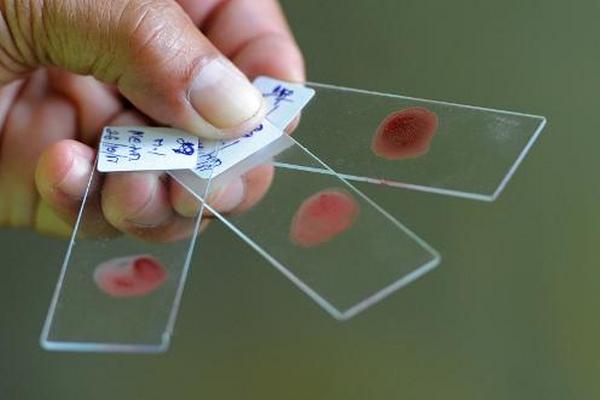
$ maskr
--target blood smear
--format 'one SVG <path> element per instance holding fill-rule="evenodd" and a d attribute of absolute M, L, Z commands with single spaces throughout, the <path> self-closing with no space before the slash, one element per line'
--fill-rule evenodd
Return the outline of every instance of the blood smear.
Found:
<path fill-rule="evenodd" d="M 155 258 L 145 255 L 138 255 L 113 259 L 100 264 L 96 268 L 94 274 L 94 279 L 98 287 L 107 294 L 114 297 L 135 297 L 147 295 L 155 290 L 163 284 L 167 278 L 167 271 Z"/>
<path fill-rule="evenodd" d="M 390 160 L 394 160 L 419 157 L 427 152 L 438 125 L 438 118 L 436 114 L 425 108 L 419 107 L 414 107 L 392 113 L 385 118 L 378 128 L 373 138 L 371 147 L 374 154 L 380 157 Z"/>
<path fill-rule="evenodd" d="M 353 225 L 359 212 L 359 207 L 355 200 L 347 193 L 340 189 L 326 189 L 315 194 L 303 201 L 293 219 L 290 232 L 290 238 L 294 244 L 303 247 L 313 247 L 328 242 L 348 229 Z"/>

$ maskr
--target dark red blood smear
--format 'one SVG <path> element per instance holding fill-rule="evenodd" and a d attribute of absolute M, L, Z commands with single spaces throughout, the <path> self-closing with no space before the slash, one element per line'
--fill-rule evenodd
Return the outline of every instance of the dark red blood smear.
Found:
<path fill-rule="evenodd" d="M 134 260 L 133 269 L 136 277 L 144 281 L 153 282 L 165 279 L 165 270 L 157 261 L 152 258 L 148 257 L 140 257 Z"/>
<path fill-rule="evenodd" d="M 99 288 L 108 295 L 115 297 L 130 297 L 147 295 L 155 290 L 163 284 L 167 278 L 167 273 L 165 268 L 155 259 L 149 256 L 135 256 L 114 259 L 103 263 L 98 266 L 95 271 L 94 278 Z"/>
<path fill-rule="evenodd" d="M 436 114 L 425 108 L 419 107 L 415 107 L 392 113 L 385 118 L 378 128 L 373 138 L 372 145 L 372 149 L 373 153 L 380 157 L 390 160 L 394 160 L 421 156 L 427 152 L 438 125 L 438 118 Z"/>
<path fill-rule="evenodd" d="M 300 206 L 293 219 L 290 232 L 290 237 L 293 243 L 302 247 L 313 247 L 328 242 L 348 229 L 353 225 L 359 212 L 359 207 L 355 200 L 347 193 L 341 190 L 333 189 L 327 189 L 313 195 L 304 201 Z"/>

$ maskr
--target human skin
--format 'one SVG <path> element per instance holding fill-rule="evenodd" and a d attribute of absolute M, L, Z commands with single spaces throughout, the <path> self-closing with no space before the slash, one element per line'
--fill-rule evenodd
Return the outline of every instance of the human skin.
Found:
<path fill-rule="evenodd" d="M 45 233 L 64 234 L 60 220 L 71 221 L 75 218 L 91 169 L 99 134 L 104 125 L 169 124 L 207 138 L 230 138 L 240 135 L 258 123 L 264 114 L 264 103 L 247 79 L 262 74 L 290 81 L 304 81 L 303 59 L 276 0 L 119 0 L 107 1 L 77 0 L 0 0 L 0 190 L 0 226 L 29 227 Z M 98 225 L 153 240 L 172 240 L 189 233 L 198 203 L 177 184 L 158 172 L 113 173 L 92 189 L 92 203 Z M 268 189 L 274 171 L 264 166 L 247 173 L 210 197 L 212 203 L 221 212 L 238 212 L 252 206 Z"/>

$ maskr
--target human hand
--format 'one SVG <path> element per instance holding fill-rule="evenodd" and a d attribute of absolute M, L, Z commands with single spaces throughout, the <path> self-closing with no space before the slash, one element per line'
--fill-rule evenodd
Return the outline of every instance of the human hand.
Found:
<path fill-rule="evenodd" d="M 208 138 L 226 138 L 241 134 L 258 123 L 263 114 L 262 99 L 243 74 L 251 77 L 262 74 L 292 81 L 304 80 L 303 61 L 276 0 L 181 0 L 178 5 L 172 0 L 117 0 L 102 2 L 79 0 L 36 0 L 29 2 L 12 0 L 0 4 L 0 89 L 0 225 L 33 227 L 42 232 L 61 233 L 58 217 L 71 222 L 75 217 L 91 171 L 100 130 L 106 125 L 140 125 L 151 121 L 180 128 Z M 188 233 L 198 201 L 163 174 L 152 172 L 112 173 L 92 189 L 92 197 L 99 220 L 108 227 L 154 240 L 172 240 Z M 213 206 L 222 212 L 240 211 L 253 205 L 268 189 L 273 173 L 272 168 L 263 166 L 249 172 L 213 196 Z"/>

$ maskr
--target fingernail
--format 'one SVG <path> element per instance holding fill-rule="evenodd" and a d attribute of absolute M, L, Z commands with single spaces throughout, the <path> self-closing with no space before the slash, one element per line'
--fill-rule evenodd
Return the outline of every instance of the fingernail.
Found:
<path fill-rule="evenodd" d="M 91 160 L 76 152 L 72 152 L 72 163 L 70 168 L 63 180 L 57 185 L 58 189 L 69 196 L 76 198 L 80 198 L 82 197 L 91 172 Z"/>
<path fill-rule="evenodd" d="M 201 207 L 201 203 L 197 200 L 191 197 L 187 197 L 176 201 L 172 201 L 173 206 L 176 211 L 180 215 L 184 217 L 191 218 L 195 217 L 198 213 Z"/>
<path fill-rule="evenodd" d="M 245 186 L 241 178 L 238 178 L 230 183 L 219 193 L 217 195 L 212 205 L 217 211 L 224 213 L 231 212 L 241 204 L 244 198 L 245 194 Z"/>
<path fill-rule="evenodd" d="M 262 95 L 248 80 L 248 79 L 231 64 L 224 60 L 217 58 L 202 67 L 192 86 L 189 97 L 191 104 L 201 117 L 216 127 L 222 129 L 235 127 L 249 120 L 261 111 L 262 103 Z"/>

